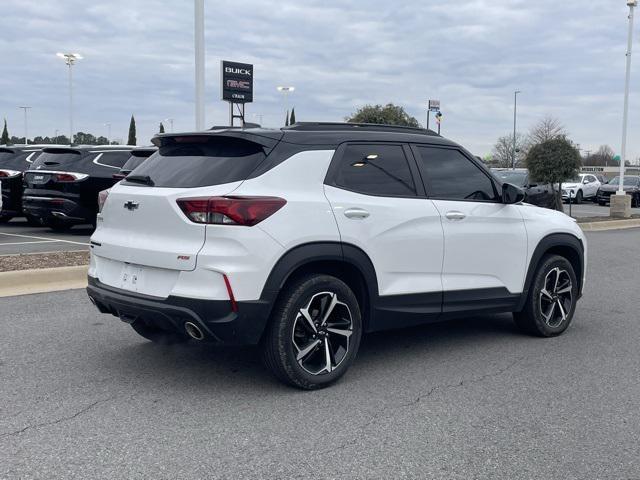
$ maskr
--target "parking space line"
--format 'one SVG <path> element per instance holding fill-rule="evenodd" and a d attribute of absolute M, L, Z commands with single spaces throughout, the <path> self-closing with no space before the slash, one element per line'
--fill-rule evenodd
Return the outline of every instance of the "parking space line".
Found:
<path fill-rule="evenodd" d="M 0 232 L 0 235 L 4 235 L 25 238 L 31 238 L 39 240 L 51 240 L 51 241 L 67 243 L 79 245 L 89 245 L 89 243 L 70 241 L 71 240 L 55 239 L 51 239 L 53 238 L 25 235 L 8 233 Z"/>
<path fill-rule="evenodd" d="M 30 245 L 34 244 L 51 243 L 55 243 L 58 241 L 56 240 L 43 240 L 39 241 L 21 242 L 1 243 L 0 242 L 0 247 L 10 245 Z"/>

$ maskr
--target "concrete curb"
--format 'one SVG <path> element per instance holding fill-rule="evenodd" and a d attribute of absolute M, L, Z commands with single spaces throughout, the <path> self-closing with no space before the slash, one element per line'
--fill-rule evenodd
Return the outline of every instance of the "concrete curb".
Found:
<path fill-rule="evenodd" d="M 13 271 L 7 272 L 0 272 L 0 297 L 12 296 L 83 288 L 87 286 L 87 275 L 88 265 L 82 265 L 80 266 L 62 267 Z"/>
<path fill-rule="evenodd" d="M 640 227 L 640 219 L 624 219 L 620 220 L 612 220 L 596 222 L 578 223 L 578 224 L 582 229 L 584 231 L 602 231 L 623 229 L 634 228 Z"/>

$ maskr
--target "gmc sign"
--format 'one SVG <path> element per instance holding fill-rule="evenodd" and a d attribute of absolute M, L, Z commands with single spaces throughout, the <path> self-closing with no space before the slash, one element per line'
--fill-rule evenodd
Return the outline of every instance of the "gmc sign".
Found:
<path fill-rule="evenodd" d="M 222 100 L 229 101 L 235 103 L 251 103 L 253 100 L 253 65 L 227 61 L 221 61 L 221 74 Z"/>

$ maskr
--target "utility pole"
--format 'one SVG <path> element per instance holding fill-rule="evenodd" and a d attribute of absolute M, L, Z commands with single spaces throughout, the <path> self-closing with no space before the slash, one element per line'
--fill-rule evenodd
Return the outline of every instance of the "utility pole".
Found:
<path fill-rule="evenodd" d="M 17 108 L 23 109 L 24 113 L 24 125 L 25 139 L 24 146 L 28 145 L 28 123 L 27 114 L 28 110 L 32 108 L 31 106 L 20 106 Z"/>
<path fill-rule="evenodd" d="M 517 127 L 517 95 L 522 92 L 517 89 L 514 93 L 514 119 L 513 126 L 514 124 L 513 133 L 513 150 L 512 169 L 515 170 L 517 149 L 516 137 Z"/>

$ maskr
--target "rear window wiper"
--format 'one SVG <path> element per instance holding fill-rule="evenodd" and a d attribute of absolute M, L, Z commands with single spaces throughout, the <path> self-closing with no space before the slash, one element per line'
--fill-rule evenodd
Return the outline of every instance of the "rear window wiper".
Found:
<path fill-rule="evenodd" d="M 150 186 L 154 186 L 154 183 L 152 179 L 147 175 L 129 175 L 124 179 L 128 182 L 145 184 Z"/>

